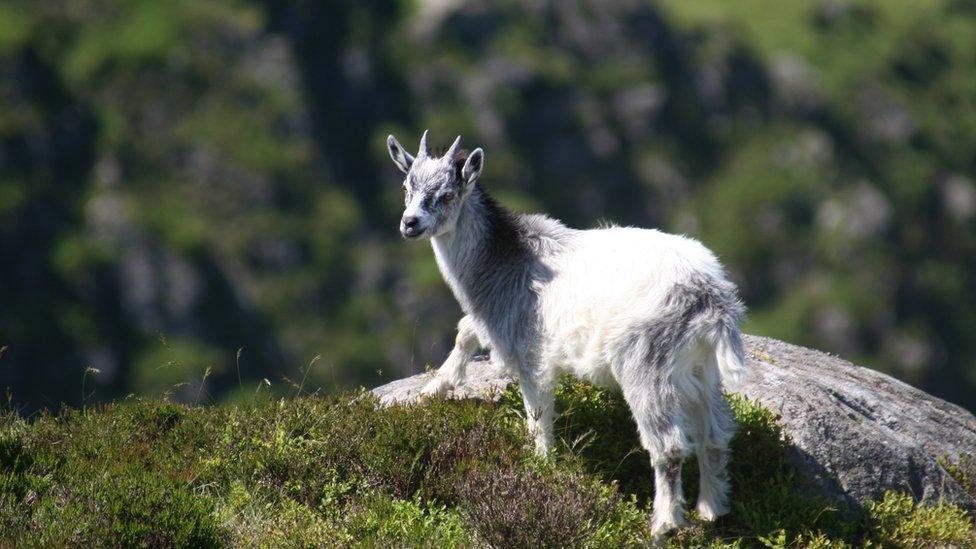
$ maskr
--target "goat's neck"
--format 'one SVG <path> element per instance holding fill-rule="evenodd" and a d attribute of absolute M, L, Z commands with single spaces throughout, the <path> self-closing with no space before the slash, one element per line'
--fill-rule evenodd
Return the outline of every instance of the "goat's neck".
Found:
<path fill-rule="evenodd" d="M 453 230 L 432 238 L 432 244 L 438 265 L 445 279 L 466 313 L 478 308 L 477 300 L 490 294 L 492 289 L 499 290 L 503 288 L 488 288 L 500 282 L 491 274 L 503 266 L 524 261 L 523 247 L 511 216 L 480 189 L 476 188 L 465 203 Z"/>

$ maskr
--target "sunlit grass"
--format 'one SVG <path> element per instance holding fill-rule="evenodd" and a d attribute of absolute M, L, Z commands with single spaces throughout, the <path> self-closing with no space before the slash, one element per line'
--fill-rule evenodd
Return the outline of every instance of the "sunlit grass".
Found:
<path fill-rule="evenodd" d="M 517 387 L 508 391 L 499 404 L 432 401 L 419 406 L 377 409 L 373 400 L 350 393 L 331 397 L 264 398 L 260 392 L 243 403 L 213 407 L 180 405 L 165 401 L 132 399 L 115 405 L 43 415 L 29 421 L 8 413 L 0 423 L 0 539 L 14 545 L 346 545 L 351 543 L 415 546 L 501 545 L 534 546 L 556 543 L 581 546 L 634 546 L 646 542 L 651 478 L 646 456 L 639 449 L 630 416 L 618 395 L 568 380 L 558 390 L 560 449 L 550 461 L 534 458 L 525 436 Z M 785 454 L 785 441 L 772 413 L 736 396 L 731 402 L 741 428 L 734 442 L 732 513 L 713 525 L 697 523 L 672 538 L 673 546 L 857 545 L 871 541 L 889 546 L 965 544 L 974 540 L 970 519 L 952 505 L 916 509 L 910 499 L 891 493 L 859 520 L 846 519 L 827 502 L 804 492 Z M 697 488 L 692 462 L 684 474 L 690 500 Z"/>

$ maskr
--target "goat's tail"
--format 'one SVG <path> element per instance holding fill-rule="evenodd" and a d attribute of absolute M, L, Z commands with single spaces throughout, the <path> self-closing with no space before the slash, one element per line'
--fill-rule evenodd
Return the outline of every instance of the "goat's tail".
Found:
<path fill-rule="evenodd" d="M 732 390 L 738 387 L 746 370 L 745 354 L 739 329 L 734 323 L 727 323 L 723 322 L 718 328 L 714 347 L 715 357 L 722 383 L 726 390 Z"/>
<path fill-rule="evenodd" d="M 738 298 L 736 289 L 732 283 L 723 279 L 707 279 L 673 292 L 669 305 L 676 320 L 670 325 L 681 327 L 685 336 L 692 336 L 685 341 L 695 346 L 701 360 L 705 361 L 711 383 L 719 380 L 726 390 L 733 390 L 738 387 L 746 371 L 745 353 L 739 326 L 745 317 L 745 307 Z M 689 317 L 691 321 L 683 327 L 681 320 Z"/>
<path fill-rule="evenodd" d="M 726 390 L 733 390 L 738 387 L 746 372 L 745 354 L 739 325 L 745 319 L 745 307 L 739 300 L 733 287 L 728 283 L 729 287 L 712 294 L 707 314 L 703 318 L 708 340 L 714 352 L 714 361 L 722 384 Z"/>

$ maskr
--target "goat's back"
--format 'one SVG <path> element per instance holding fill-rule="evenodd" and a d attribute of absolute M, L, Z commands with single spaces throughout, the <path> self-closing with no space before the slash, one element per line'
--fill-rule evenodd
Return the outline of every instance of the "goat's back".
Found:
<path fill-rule="evenodd" d="M 567 364 L 578 373 L 607 361 L 618 346 L 634 332 L 673 313 L 669 308 L 669 298 L 693 285 L 706 285 L 705 291 L 727 291 L 732 286 L 727 283 L 723 268 L 712 252 L 694 239 L 647 229 L 612 227 L 578 232 L 563 252 L 549 259 L 555 276 L 539 289 L 542 318 L 547 337 L 546 352 L 552 360 Z"/>

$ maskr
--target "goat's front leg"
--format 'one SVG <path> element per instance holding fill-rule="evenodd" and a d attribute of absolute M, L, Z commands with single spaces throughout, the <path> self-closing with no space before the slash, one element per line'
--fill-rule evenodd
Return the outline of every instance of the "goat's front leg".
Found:
<path fill-rule="evenodd" d="M 457 327 L 458 333 L 455 340 L 455 344 L 448 357 L 443 364 L 435 373 L 433 378 L 421 390 L 422 396 L 442 396 L 451 389 L 458 386 L 464 382 L 467 364 L 473 359 L 478 350 L 482 345 L 474 328 L 473 322 L 467 315 L 460 319 Z"/>
<path fill-rule="evenodd" d="M 519 381 L 524 403 L 529 436 L 534 438 L 536 453 L 543 457 L 547 456 L 554 446 L 554 399 L 555 387 L 553 381 L 546 376 L 528 372 L 524 369 L 520 369 Z"/>

